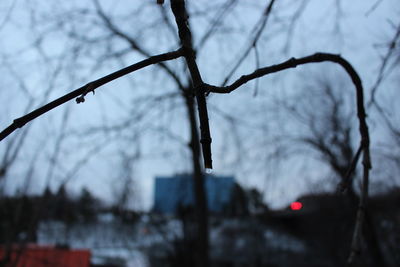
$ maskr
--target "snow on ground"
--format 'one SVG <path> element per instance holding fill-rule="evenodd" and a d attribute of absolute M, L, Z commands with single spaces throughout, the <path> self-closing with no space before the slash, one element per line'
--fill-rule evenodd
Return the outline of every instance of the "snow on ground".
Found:
<path fill-rule="evenodd" d="M 60 222 L 52 221 L 41 223 L 38 232 L 38 243 L 42 245 L 66 245 L 74 249 L 90 249 L 92 254 L 91 261 L 96 264 L 113 264 L 124 266 L 146 267 L 150 266 L 146 251 L 156 248 L 162 248 L 167 250 L 172 248 L 172 241 L 182 237 L 182 225 L 180 221 L 175 219 L 170 219 L 157 224 L 142 220 L 132 226 L 107 218 L 96 223 L 67 225 Z M 225 219 L 211 227 L 210 235 L 211 249 L 211 256 L 218 259 L 235 255 L 243 257 L 239 260 L 245 261 L 250 257 L 258 257 L 267 251 L 291 251 L 297 253 L 303 253 L 306 249 L 305 243 L 286 233 L 268 229 L 265 225 L 252 221 L 246 221 L 235 219 Z"/>

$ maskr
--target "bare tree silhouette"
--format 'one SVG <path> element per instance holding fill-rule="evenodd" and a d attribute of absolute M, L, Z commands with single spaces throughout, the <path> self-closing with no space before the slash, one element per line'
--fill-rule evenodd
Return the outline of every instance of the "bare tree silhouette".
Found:
<path fill-rule="evenodd" d="M 225 16 L 237 2 L 233 0 L 225 1 L 201 38 L 195 43 L 186 5 L 191 3 L 180 0 L 171 0 L 171 9 L 174 16 L 176 27 L 167 14 L 168 8 L 161 1 L 157 1 L 159 11 L 162 15 L 162 21 L 175 39 L 170 43 L 173 51 L 161 53 L 156 49 L 146 48 L 140 41 L 140 31 L 137 37 L 128 33 L 103 8 L 99 1 L 93 0 L 95 14 L 107 33 L 99 39 L 105 42 L 114 37 L 126 46 L 115 53 L 108 53 L 109 58 L 120 59 L 133 51 L 144 59 L 91 82 L 21 117 L 17 118 L 5 129 L 0 134 L 0 141 L 5 142 L 19 135 L 13 132 L 41 116 L 73 99 L 78 103 L 84 103 L 91 93 L 95 93 L 101 87 L 117 79 L 155 65 L 174 82 L 177 92 L 170 94 L 171 98 L 180 98 L 180 104 L 184 107 L 189 127 L 190 137 L 191 168 L 193 169 L 194 189 L 196 200 L 197 236 L 196 263 L 200 266 L 209 266 L 207 201 L 204 186 L 204 171 L 213 167 L 211 143 L 212 132 L 209 125 L 207 96 L 215 94 L 227 94 L 239 89 L 246 83 L 271 74 L 313 63 L 329 62 L 340 66 L 350 78 L 355 89 L 355 106 L 359 127 L 359 146 L 355 150 L 351 145 L 351 126 L 348 121 L 343 119 L 337 111 L 340 104 L 328 85 L 322 86 L 324 97 L 330 104 L 331 110 L 326 121 L 330 123 L 327 132 L 321 132 L 317 129 L 311 129 L 312 138 L 303 137 L 301 141 L 319 151 L 322 158 L 329 163 L 335 173 L 340 177 L 342 186 L 353 194 L 352 174 L 361 159 L 362 163 L 362 187 L 358 206 L 353 239 L 348 264 L 354 264 L 361 246 L 362 226 L 366 217 L 369 179 L 369 171 L 371 167 L 369 134 L 364 105 L 364 90 L 360 77 L 352 65 L 343 56 L 327 53 L 318 53 L 308 56 L 290 59 L 272 66 L 260 67 L 258 44 L 261 35 L 266 27 L 277 1 L 271 0 L 264 6 L 262 16 L 255 26 L 242 55 L 235 62 L 220 86 L 209 84 L 204 81 L 197 60 L 198 53 L 205 53 L 207 40 L 213 35 Z M 228 83 L 253 49 L 255 53 L 257 65 L 256 70 L 237 79 L 229 84 Z M 65 133 L 60 133 L 51 157 L 53 161 L 57 161 L 62 141 L 65 137 Z M 110 128 L 105 127 L 96 130 L 109 132 L 132 123 L 133 119 L 120 121 Z M 289 24 L 291 29 L 306 5 L 306 1 L 302 1 Z M 75 35 L 74 38 L 82 39 L 96 47 L 96 38 Z M 0 170 L 0 175 L 7 172 L 10 157 L 7 156 Z M 157 97 L 154 97 L 149 105 L 157 103 Z M 142 114 L 138 112 L 131 117 L 140 118 Z M 76 169 L 83 164 L 87 158 L 83 157 L 82 164 L 77 164 Z M 338 13 L 340 13 L 340 1 L 337 1 Z M 290 31 L 286 47 L 290 46 Z M 52 176 L 52 169 L 48 169 L 48 177 Z M 68 121 L 68 110 L 63 118 Z M 14 155 L 10 148 L 8 155 Z M 78 12 L 89 12 L 83 9 Z"/>

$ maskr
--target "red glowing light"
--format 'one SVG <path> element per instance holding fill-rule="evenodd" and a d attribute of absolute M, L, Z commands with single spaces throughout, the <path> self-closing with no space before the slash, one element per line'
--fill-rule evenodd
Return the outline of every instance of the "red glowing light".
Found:
<path fill-rule="evenodd" d="M 290 206 L 291 209 L 294 210 L 300 210 L 302 207 L 303 206 L 301 202 L 292 202 Z"/>

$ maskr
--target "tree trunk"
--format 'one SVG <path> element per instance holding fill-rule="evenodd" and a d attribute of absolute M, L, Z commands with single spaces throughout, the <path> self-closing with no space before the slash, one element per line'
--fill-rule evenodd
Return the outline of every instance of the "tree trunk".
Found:
<path fill-rule="evenodd" d="M 196 233 L 196 244 L 195 259 L 196 263 L 195 266 L 202 267 L 209 266 L 209 244 L 208 221 L 208 216 L 207 199 L 205 189 L 205 181 L 200 162 L 200 151 L 199 138 L 194 102 L 193 96 L 185 95 L 185 102 L 190 126 L 191 134 L 190 148 L 192 153 L 193 175 L 194 182 L 193 187 L 195 198 Z"/>

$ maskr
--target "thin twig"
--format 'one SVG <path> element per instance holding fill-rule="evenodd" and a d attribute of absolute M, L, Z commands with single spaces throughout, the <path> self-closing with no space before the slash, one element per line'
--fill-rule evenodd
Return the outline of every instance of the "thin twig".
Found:
<path fill-rule="evenodd" d="M 150 57 L 146 59 L 122 69 L 119 70 L 87 84 L 45 105 L 21 117 L 14 120 L 12 124 L 5 129 L 0 133 L 0 142 L 18 128 L 22 128 L 25 124 L 61 105 L 75 98 L 78 103 L 84 102 L 84 98 L 88 92 L 93 92 L 97 88 L 114 80 L 126 75 L 130 73 L 154 64 L 157 64 L 163 61 L 172 60 L 178 58 L 182 56 L 182 49 L 178 49 L 178 50 Z"/>
<path fill-rule="evenodd" d="M 384 0 L 377 0 L 365 14 L 365 16 L 369 16 L 383 1 Z"/>
<path fill-rule="evenodd" d="M 261 20 L 256 24 L 255 28 L 258 27 L 258 31 L 256 32 L 254 37 L 250 44 L 239 59 L 238 60 L 225 79 L 222 84 L 223 86 L 227 84 L 228 81 L 235 72 L 240 66 L 248 55 L 252 48 L 255 47 L 267 23 L 267 22 L 272 10 L 272 8 L 275 2 L 275 0 L 271 0 L 265 9 L 262 16 Z"/>
<path fill-rule="evenodd" d="M 353 235 L 350 252 L 347 262 L 347 266 L 352 266 L 355 262 L 357 256 L 359 256 L 361 248 L 360 244 L 361 242 L 362 229 L 366 214 L 367 206 L 368 187 L 369 179 L 369 169 L 370 167 L 368 163 L 365 163 L 370 159 L 369 151 L 368 147 L 364 148 L 363 161 L 364 170 L 363 175 L 362 186 L 361 191 L 361 195 L 358 206 L 355 227 L 353 233 Z"/>
<path fill-rule="evenodd" d="M 260 57 L 257 46 L 255 44 L 254 49 L 254 51 L 256 66 L 257 69 L 260 68 Z M 258 92 L 259 84 L 259 80 L 258 78 L 255 82 L 255 86 L 253 96 L 257 96 Z"/>
<path fill-rule="evenodd" d="M 300 19 L 301 15 L 307 6 L 309 2 L 305 0 L 301 2 L 299 7 L 296 10 L 291 18 L 290 22 L 289 23 L 288 30 L 286 36 L 286 41 L 283 50 L 283 51 L 286 55 L 290 50 L 291 46 L 291 41 L 293 37 L 294 29 L 295 31 L 296 22 Z"/>
<path fill-rule="evenodd" d="M 344 179 L 339 185 L 339 189 L 341 193 L 344 193 L 350 185 L 351 183 L 351 176 L 353 172 L 354 172 L 360 157 L 362 150 L 362 145 L 361 143 L 355 155 L 354 156 L 352 161 L 345 175 Z"/>
<path fill-rule="evenodd" d="M 98 0 L 93 0 L 98 14 L 105 24 L 108 30 L 109 30 L 114 34 L 129 43 L 132 49 L 136 51 L 145 57 L 149 57 L 152 55 L 145 48 L 140 45 L 140 43 L 126 33 L 119 29 L 113 22 L 106 14 L 103 10 Z M 179 78 L 170 67 L 162 62 L 159 62 L 159 66 L 173 79 L 181 91 L 185 91 L 185 87 L 182 83 Z"/>
<path fill-rule="evenodd" d="M 17 0 L 14 0 L 9 7 L 6 13 L 6 14 L 3 19 L 0 23 L 0 31 L 4 28 L 7 23 L 8 22 L 9 22 L 11 15 L 15 7 Z"/>
<path fill-rule="evenodd" d="M 371 96 L 369 101 L 366 107 L 370 107 L 371 105 L 376 103 L 375 97 L 377 92 L 378 88 L 385 77 L 384 73 L 386 69 L 387 63 L 388 65 L 389 60 L 394 52 L 398 41 L 400 38 L 400 22 L 395 33 L 395 34 L 391 42 L 390 43 L 389 47 L 385 56 L 383 57 L 381 67 L 380 67 L 376 82 L 374 84 L 371 90 Z"/>
<path fill-rule="evenodd" d="M 213 19 L 212 19 L 210 24 L 204 35 L 202 37 L 198 43 L 197 47 L 196 47 L 198 51 L 203 47 L 204 47 L 204 45 L 216 31 L 219 25 L 229 13 L 229 12 L 234 6 L 237 2 L 237 0 L 228 0 L 217 13 Z"/>

